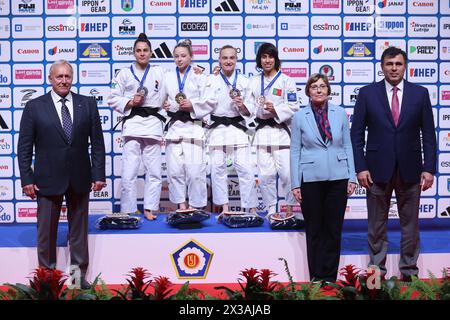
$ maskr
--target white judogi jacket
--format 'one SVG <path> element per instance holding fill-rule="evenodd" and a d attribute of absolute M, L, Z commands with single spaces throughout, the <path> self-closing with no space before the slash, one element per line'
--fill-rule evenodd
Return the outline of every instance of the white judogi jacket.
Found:
<path fill-rule="evenodd" d="M 210 75 L 209 78 L 214 96 L 217 100 L 217 103 L 211 114 L 215 116 L 224 117 L 233 117 L 242 116 L 245 121 L 244 126 L 250 121 L 254 115 L 255 106 L 250 87 L 250 82 L 248 78 L 241 74 L 238 74 L 238 78 L 236 84 L 236 88 L 240 91 L 244 101 L 244 103 L 251 115 L 247 116 L 241 114 L 238 108 L 231 98 L 229 93 L 232 88 L 231 86 L 227 85 L 221 75 Z M 209 133 L 208 144 L 210 146 L 244 146 L 249 144 L 249 136 L 242 130 L 232 125 L 228 126 L 220 125 L 218 127 L 211 129 Z M 235 72 L 228 80 L 232 85 L 234 81 Z"/>
<path fill-rule="evenodd" d="M 130 68 L 124 68 L 112 79 L 111 86 L 111 94 L 108 99 L 108 104 L 120 113 L 127 117 L 131 112 L 131 108 L 125 111 L 125 107 L 129 100 L 131 100 L 139 87 L 139 83 L 134 77 Z M 135 116 L 129 119 L 122 126 L 122 137 L 135 137 L 150 138 L 162 140 L 163 132 L 163 123 L 157 118 L 153 116 L 145 117 Z M 164 100 L 164 69 L 158 66 L 150 66 L 144 85 L 148 90 L 148 94 L 142 107 L 160 108 L 161 110 Z M 138 69 L 134 63 L 133 68 L 136 75 L 141 80 L 145 71 Z"/>
<path fill-rule="evenodd" d="M 264 94 L 266 101 L 271 101 L 274 105 L 277 115 L 276 117 L 257 103 L 257 99 L 261 96 L 261 75 L 259 74 L 251 77 L 251 88 L 255 103 L 256 115 L 257 118 L 265 119 L 274 118 L 277 123 L 281 123 L 285 122 L 290 128 L 291 119 L 295 112 L 299 110 L 299 103 L 297 99 L 295 82 L 288 76 L 282 73 L 275 82 Z M 256 132 L 253 144 L 257 146 L 290 146 L 290 138 L 287 132 L 283 129 L 266 126 Z M 271 82 L 274 77 L 270 78 L 264 77 L 264 88 Z"/>
<path fill-rule="evenodd" d="M 189 121 L 185 123 L 177 121 L 170 126 L 165 137 L 166 140 L 177 140 L 189 139 L 204 140 L 205 138 L 205 132 L 201 125 L 201 123 L 205 116 L 209 114 L 216 102 L 215 98 L 207 91 L 207 76 L 203 74 L 195 74 L 193 70 L 191 69 L 188 74 L 184 85 L 183 92 L 191 102 L 194 110 L 190 112 L 191 118 L 199 120 L 194 123 Z M 179 111 L 179 106 L 174 97 L 179 93 L 178 81 L 176 71 L 170 71 L 165 74 L 165 95 L 164 100 L 167 100 L 170 105 L 169 112 L 175 112 Z M 171 119 L 168 116 L 168 121 Z"/>

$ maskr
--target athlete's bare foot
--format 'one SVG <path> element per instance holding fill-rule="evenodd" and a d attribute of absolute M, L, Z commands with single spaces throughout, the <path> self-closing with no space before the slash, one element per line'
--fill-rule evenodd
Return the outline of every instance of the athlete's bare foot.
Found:
<path fill-rule="evenodd" d="M 152 221 L 157 219 L 157 216 L 153 214 L 153 212 L 154 211 L 150 210 L 145 209 L 144 211 L 144 215 L 146 219 Z"/>

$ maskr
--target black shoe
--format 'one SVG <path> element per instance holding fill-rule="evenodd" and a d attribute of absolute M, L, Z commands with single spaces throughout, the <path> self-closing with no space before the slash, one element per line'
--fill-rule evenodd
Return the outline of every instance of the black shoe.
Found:
<path fill-rule="evenodd" d="M 402 274 L 401 277 L 401 281 L 404 282 L 408 282 L 408 283 L 412 282 L 412 275 L 406 275 Z"/>
<path fill-rule="evenodd" d="M 88 290 L 91 289 L 92 285 L 83 277 L 81 277 L 80 280 L 80 289 L 84 290 Z"/>

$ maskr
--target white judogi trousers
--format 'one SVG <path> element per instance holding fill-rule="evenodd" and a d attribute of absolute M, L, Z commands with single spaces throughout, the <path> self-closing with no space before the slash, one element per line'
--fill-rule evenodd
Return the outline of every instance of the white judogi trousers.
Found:
<path fill-rule="evenodd" d="M 207 205 L 206 165 L 206 160 L 204 152 L 203 141 L 199 140 L 189 139 L 190 140 L 172 141 L 167 141 L 166 148 L 167 177 L 169 185 L 169 198 L 172 203 L 179 204 L 186 201 L 186 186 L 189 200 L 189 205 L 196 208 L 201 208 Z"/>
<path fill-rule="evenodd" d="M 136 185 L 140 163 L 142 159 L 145 169 L 144 205 L 144 209 L 151 210 L 159 210 L 162 183 L 161 176 L 161 150 L 160 141 L 148 138 L 125 137 L 125 142 L 123 147 L 122 162 L 121 191 L 121 213 L 133 213 L 137 211 L 137 187 Z"/>
<path fill-rule="evenodd" d="M 269 213 L 274 213 L 276 208 L 277 200 L 276 178 L 278 172 L 281 184 L 280 186 L 282 195 L 285 195 L 285 202 L 289 205 L 296 205 L 298 204 L 291 191 L 290 172 L 290 149 L 286 146 L 257 146 L 257 156 L 258 174 L 260 181 L 260 188 L 263 200 L 269 211 Z"/>
<path fill-rule="evenodd" d="M 241 204 L 241 208 L 253 208 L 257 207 L 258 203 L 255 180 L 253 162 L 251 158 L 251 150 L 249 146 L 210 146 L 209 150 L 211 165 L 211 176 L 213 200 L 214 204 L 218 205 L 222 205 L 229 202 L 228 196 L 227 165 L 227 154 L 231 155 L 234 167 L 238 175 Z"/>

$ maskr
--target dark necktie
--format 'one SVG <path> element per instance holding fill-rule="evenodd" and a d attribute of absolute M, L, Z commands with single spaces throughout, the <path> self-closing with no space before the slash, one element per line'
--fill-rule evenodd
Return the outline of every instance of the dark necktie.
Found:
<path fill-rule="evenodd" d="M 391 102 L 392 114 L 395 126 L 399 125 L 398 124 L 399 116 L 399 101 L 397 93 L 398 89 L 397 87 L 393 87 L 392 104 Z"/>
<path fill-rule="evenodd" d="M 67 99 L 63 98 L 61 100 L 60 98 L 61 106 L 61 114 L 63 126 L 63 129 L 69 142 L 70 142 L 71 138 L 72 128 L 72 121 L 70 113 L 68 108 L 66 104 Z"/>

